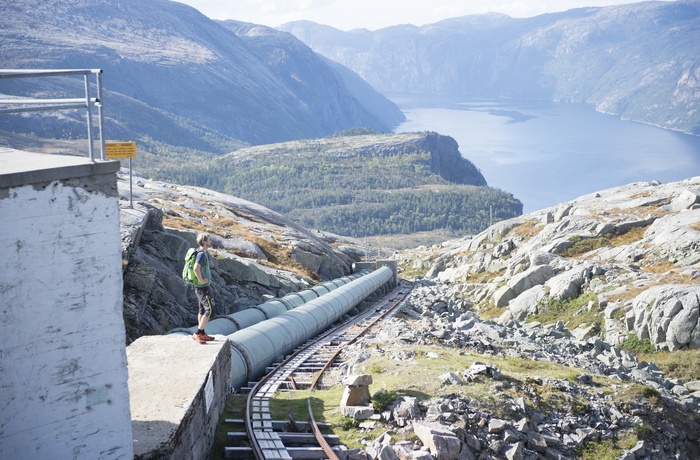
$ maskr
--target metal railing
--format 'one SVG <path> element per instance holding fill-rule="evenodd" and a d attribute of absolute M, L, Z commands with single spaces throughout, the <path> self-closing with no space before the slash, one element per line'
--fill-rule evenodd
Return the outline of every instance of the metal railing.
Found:
<path fill-rule="evenodd" d="M 35 112 L 44 111 L 82 109 L 87 109 L 87 124 L 89 153 L 90 161 L 94 162 L 93 129 L 93 107 L 97 107 L 100 150 L 100 160 L 106 160 L 105 151 L 105 141 L 103 135 L 102 88 L 102 83 L 101 79 L 102 69 L 64 69 L 46 70 L 24 69 L 0 69 L 0 79 L 54 77 L 82 75 L 84 80 L 85 96 L 80 98 L 48 99 L 37 99 L 25 97 L 17 97 L 9 99 L 0 99 L 0 114 L 7 113 Z M 90 78 L 91 74 L 95 76 L 96 96 L 92 96 L 93 90 Z M 12 106 L 7 108 L 1 106 Z"/>

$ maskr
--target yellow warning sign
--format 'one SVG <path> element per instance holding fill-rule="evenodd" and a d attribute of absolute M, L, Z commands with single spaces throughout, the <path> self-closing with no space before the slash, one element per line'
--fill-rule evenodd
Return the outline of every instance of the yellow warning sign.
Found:
<path fill-rule="evenodd" d="M 128 158 L 136 158 L 136 142 L 112 142 L 105 144 L 105 155 L 107 159 Z"/>

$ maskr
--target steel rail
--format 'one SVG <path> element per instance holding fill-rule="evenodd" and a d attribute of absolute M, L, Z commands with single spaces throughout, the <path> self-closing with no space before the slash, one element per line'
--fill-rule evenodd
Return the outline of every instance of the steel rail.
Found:
<path fill-rule="evenodd" d="M 307 405 L 310 419 L 309 424 L 316 439 L 330 460 L 339 460 L 328 443 L 323 436 L 313 414 L 311 403 L 311 393 L 317 386 L 322 376 L 332 364 L 342 351 L 343 347 L 338 346 L 336 351 L 328 360 L 324 366 L 317 374 L 310 386 L 307 397 Z M 345 346 L 350 345 L 367 332 L 368 330 L 391 314 L 393 315 L 398 307 L 410 293 L 411 289 L 405 290 L 406 286 L 404 284 L 399 290 L 403 295 L 396 301 L 383 313 L 377 316 L 368 324 L 355 333 L 352 338 L 344 343 Z M 352 323 L 347 329 L 374 316 L 378 312 L 386 305 L 382 301 L 376 306 L 367 310 L 372 313 L 363 316 L 361 315 L 345 323 Z M 344 325 L 340 325 L 339 329 L 343 329 Z"/>
<path fill-rule="evenodd" d="M 265 440 L 258 439 L 257 434 L 263 429 L 272 427 L 272 420 L 263 416 L 256 420 L 253 419 L 255 410 L 265 406 L 269 411 L 269 400 L 282 385 L 294 380 L 291 375 L 322 348 L 329 346 L 329 339 L 340 337 L 359 323 L 371 318 L 369 323 L 356 329 L 347 340 L 335 340 L 343 345 L 334 345 L 335 350 L 312 381 L 309 392 L 317 387 L 321 377 L 337 358 L 344 346 L 355 342 L 359 337 L 388 316 L 395 313 L 412 289 L 412 285 L 402 280 L 397 287 L 373 306 L 340 325 L 321 334 L 287 357 L 264 376 L 253 387 L 247 397 L 245 424 L 248 437 L 255 458 L 260 460 L 269 458 L 264 452 L 274 452 L 274 458 L 291 458 L 279 437 L 269 431 L 264 434 Z M 338 460 L 337 456 L 323 436 L 314 417 L 309 396 L 307 400 L 310 419 L 309 424 L 318 444 L 330 460 Z M 264 449 L 261 443 L 267 444 Z"/>

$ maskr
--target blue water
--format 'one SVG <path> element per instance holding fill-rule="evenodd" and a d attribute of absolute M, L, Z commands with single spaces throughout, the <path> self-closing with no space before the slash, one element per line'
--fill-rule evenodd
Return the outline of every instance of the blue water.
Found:
<path fill-rule="evenodd" d="M 598 113 L 589 105 L 530 101 L 494 100 L 459 100 L 434 97 L 390 96 L 407 117 L 407 121 L 396 128 L 395 132 L 433 131 L 453 137 L 459 144 L 461 153 L 479 168 L 489 185 L 511 193 L 523 202 L 525 213 L 555 205 L 595 191 L 639 181 L 671 182 L 700 175 L 700 138 L 640 123 L 623 121 L 614 116 Z"/>

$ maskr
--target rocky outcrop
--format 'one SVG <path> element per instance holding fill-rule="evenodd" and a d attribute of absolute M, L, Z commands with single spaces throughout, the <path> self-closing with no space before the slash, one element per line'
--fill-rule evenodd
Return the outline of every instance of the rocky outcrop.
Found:
<path fill-rule="evenodd" d="M 656 182 L 636 183 L 586 195 L 570 202 L 498 223 L 476 236 L 446 243 L 428 256 L 433 262 L 425 277 L 450 284 L 455 292 L 469 297 L 478 310 L 497 309 L 500 323 L 525 320 L 532 315 L 542 314 L 550 304 L 567 305 L 581 298 L 588 298 L 587 312 L 604 324 L 602 333 L 607 341 L 617 345 L 634 333 L 639 339 L 647 339 L 659 349 L 699 348 L 700 329 L 697 284 L 700 273 L 700 176 L 666 185 Z M 576 327 L 576 333 L 590 336 L 598 332 L 599 327 L 590 322 Z M 425 265 L 425 255 L 415 251 L 404 254 L 415 265 Z"/>
<path fill-rule="evenodd" d="M 353 261 L 362 260 L 365 251 L 351 240 L 332 235 L 310 232 L 271 210 L 247 201 L 201 188 L 181 186 L 153 181 L 136 174 L 132 186 L 133 195 L 129 201 L 129 175 L 123 170 L 119 177 L 119 188 L 122 201 L 120 224 L 124 270 L 124 312 L 128 343 L 142 335 L 161 334 L 178 327 L 188 327 L 196 324 L 197 312 L 193 290 L 181 278 L 184 255 L 188 248 L 196 246 L 196 233 L 206 232 L 212 235 L 212 287 L 216 304 L 215 315 L 226 315 L 263 302 L 270 297 L 278 297 L 307 288 L 316 282 L 344 276 L 351 272 Z"/>
<path fill-rule="evenodd" d="M 686 348 L 700 348 L 700 286 L 695 285 L 691 286 L 664 285 L 662 286 L 655 286 L 645 291 L 634 299 L 631 312 L 634 321 L 630 328 L 634 331 L 640 339 L 647 338 L 660 347 L 671 351 Z"/>
<path fill-rule="evenodd" d="M 456 460 L 459 456 L 461 448 L 461 443 L 455 434 L 445 427 L 438 423 L 413 422 L 413 430 L 424 446 L 428 448 L 432 457 L 438 460 Z"/>

